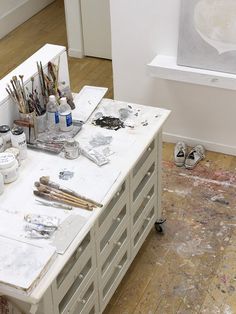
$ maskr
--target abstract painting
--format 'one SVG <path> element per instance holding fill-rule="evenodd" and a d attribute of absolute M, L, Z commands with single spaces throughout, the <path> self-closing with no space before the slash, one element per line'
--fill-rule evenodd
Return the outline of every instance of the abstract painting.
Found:
<path fill-rule="evenodd" d="M 236 0 L 182 0 L 181 4 L 178 53 L 177 60 L 177 64 L 180 65 L 212 70 L 232 73 L 236 74 Z"/>

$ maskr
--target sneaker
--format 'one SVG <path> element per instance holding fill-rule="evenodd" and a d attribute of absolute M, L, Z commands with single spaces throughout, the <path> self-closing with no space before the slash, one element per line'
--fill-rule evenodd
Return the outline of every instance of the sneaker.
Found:
<path fill-rule="evenodd" d="M 174 153 L 174 159 L 175 165 L 180 167 L 184 165 L 186 157 L 187 151 L 187 147 L 185 143 L 183 142 L 177 142 L 175 146 Z"/>
<path fill-rule="evenodd" d="M 185 161 L 185 167 L 188 169 L 193 169 L 198 163 L 198 162 L 204 158 L 205 158 L 205 148 L 201 145 L 196 145 L 189 153 L 186 158 Z"/>

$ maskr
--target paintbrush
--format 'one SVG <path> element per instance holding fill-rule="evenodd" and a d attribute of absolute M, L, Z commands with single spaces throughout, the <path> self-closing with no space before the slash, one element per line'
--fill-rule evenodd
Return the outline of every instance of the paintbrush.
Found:
<path fill-rule="evenodd" d="M 97 202 L 86 197 L 82 196 L 74 191 L 65 187 L 61 186 L 58 184 L 52 181 L 50 181 L 50 177 L 48 176 L 41 176 L 39 180 L 41 184 L 43 184 L 59 190 L 66 193 L 84 200 L 85 201 L 94 205 L 98 207 L 102 207 L 103 205 Z"/>
<path fill-rule="evenodd" d="M 75 202 L 64 199 L 61 199 L 60 197 L 53 195 L 50 193 L 46 193 L 34 190 L 33 193 L 38 197 L 40 197 L 47 200 L 52 201 L 62 202 L 69 205 L 76 207 L 79 207 L 83 209 L 92 210 L 93 208 L 76 203 Z"/>
<path fill-rule="evenodd" d="M 84 205 L 85 206 L 92 207 L 96 206 L 92 204 L 85 201 L 84 200 L 66 193 L 59 190 L 46 185 L 44 185 L 39 182 L 35 182 L 34 184 L 40 192 L 46 192 L 44 193 L 51 192 L 54 194 L 56 193 L 57 194 L 64 198 L 72 201 L 77 202 Z"/>

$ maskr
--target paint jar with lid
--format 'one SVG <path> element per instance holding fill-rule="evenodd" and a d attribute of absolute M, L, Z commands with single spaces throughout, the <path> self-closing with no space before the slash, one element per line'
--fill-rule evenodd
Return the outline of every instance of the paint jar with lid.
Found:
<path fill-rule="evenodd" d="M 4 147 L 4 149 L 6 149 L 10 147 L 11 147 L 11 136 L 10 127 L 7 125 L 1 125 L 0 128 L 0 135 L 3 139 Z"/>
<path fill-rule="evenodd" d="M 14 155 L 10 153 L 8 153 L 2 152 L 4 153 L 0 153 L 0 173 L 2 174 L 3 178 L 3 180 L 5 184 L 10 183 L 16 180 L 18 176 L 18 163 Z"/>
<path fill-rule="evenodd" d="M 65 158 L 70 159 L 76 159 L 79 155 L 80 151 L 79 147 L 79 143 L 72 138 L 68 138 L 64 146 L 65 156 Z"/>
<path fill-rule="evenodd" d="M 27 148 L 26 137 L 22 127 L 17 127 L 19 126 L 15 127 L 11 130 L 11 138 L 12 146 L 18 148 L 19 150 L 19 154 L 20 160 L 26 159 L 27 155 Z"/>
<path fill-rule="evenodd" d="M 18 162 L 19 166 L 21 165 L 20 154 L 20 152 L 18 148 L 14 147 L 11 147 L 7 149 L 6 148 L 5 153 L 12 153 L 15 157 Z"/>

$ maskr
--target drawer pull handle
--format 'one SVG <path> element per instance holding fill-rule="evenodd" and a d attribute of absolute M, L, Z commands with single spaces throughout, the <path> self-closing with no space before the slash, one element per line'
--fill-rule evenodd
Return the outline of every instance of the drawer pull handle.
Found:
<path fill-rule="evenodd" d="M 146 199 L 150 200 L 152 198 L 150 197 L 152 196 L 148 195 L 147 194 Z"/>
<path fill-rule="evenodd" d="M 152 150 L 151 146 L 150 148 L 149 146 L 147 150 L 150 152 Z"/>
<path fill-rule="evenodd" d="M 84 248 L 80 247 L 78 248 L 78 252 L 80 252 L 81 253 L 83 249 Z"/>
<path fill-rule="evenodd" d="M 145 218 L 145 220 L 149 222 L 151 219 L 152 218 L 149 217 Z"/>
<path fill-rule="evenodd" d="M 79 273 L 79 279 L 83 279 L 84 277 L 85 276 L 81 273 L 80 275 Z"/>
<path fill-rule="evenodd" d="M 147 172 L 147 176 L 150 177 L 151 176 L 151 172 Z"/>
<path fill-rule="evenodd" d="M 119 190 L 116 194 L 117 197 L 120 196 L 120 192 Z"/>
<path fill-rule="evenodd" d="M 86 300 L 84 299 L 80 299 L 76 302 L 79 303 L 85 304 L 86 302 Z"/>
<path fill-rule="evenodd" d="M 119 242 L 114 243 L 119 247 L 122 245 L 122 244 L 123 243 Z"/>
<path fill-rule="evenodd" d="M 122 267 L 122 265 L 117 265 L 116 268 L 121 269 Z"/>
<path fill-rule="evenodd" d="M 121 220 L 121 218 L 119 217 L 113 218 L 114 221 L 120 222 Z"/>

